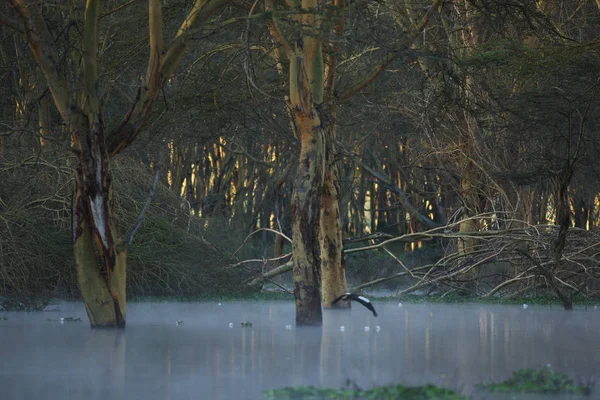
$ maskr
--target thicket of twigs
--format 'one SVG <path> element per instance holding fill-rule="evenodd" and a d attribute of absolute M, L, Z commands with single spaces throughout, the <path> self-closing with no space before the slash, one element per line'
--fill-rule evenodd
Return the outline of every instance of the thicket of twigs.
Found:
<path fill-rule="evenodd" d="M 369 268 L 369 264 L 376 260 L 377 269 L 382 270 L 380 256 L 384 255 L 396 264 L 396 272 L 355 285 L 351 291 L 384 287 L 388 290 L 395 286 L 397 295 L 418 293 L 423 294 L 433 293 L 444 295 L 453 292 L 465 295 L 484 297 L 496 296 L 509 297 L 540 295 L 556 296 L 566 308 L 572 307 L 573 299 L 578 295 L 590 298 L 600 298 L 600 232 L 574 228 L 567 229 L 565 248 L 560 247 L 557 242 L 561 228 L 553 225 L 529 225 L 522 221 L 505 219 L 493 214 L 473 216 L 480 225 L 487 225 L 488 229 L 470 233 L 459 233 L 459 222 L 422 232 L 393 237 L 389 235 L 368 235 L 365 239 L 370 244 L 360 247 L 348 247 L 344 250 L 347 258 L 359 254 L 370 254 L 371 262 L 365 256 L 363 268 Z M 444 252 L 433 262 L 424 263 L 425 257 L 417 257 L 411 260 L 395 251 L 400 243 L 432 243 L 434 248 L 443 248 Z M 277 275 L 292 270 L 292 261 L 288 262 L 254 278 L 250 283 L 257 286 L 270 281 Z M 470 238 L 476 239 L 475 247 L 466 252 L 459 252 L 457 242 Z M 273 260 L 263 260 L 267 264 Z"/>
<path fill-rule="evenodd" d="M 71 242 L 71 205 L 72 175 L 68 167 L 33 157 L 27 160 L 12 163 L 5 159 L 0 170 L 0 195 L 2 211 L 0 215 L 0 307 L 7 309 L 35 310 L 44 308 L 52 298 L 79 298 Z M 212 244 L 211 232 L 219 232 L 222 236 L 229 228 L 218 221 L 201 220 L 189 214 L 189 209 L 169 190 L 159 185 L 154 199 L 129 249 L 128 258 L 128 296 L 204 296 L 234 292 L 246 289 L 243 284 L 244 274 L 239 270 L 226 267 L 230 262 L 227 252 Z M 115 200 L 123 235 L 134 224 L 145 202 L 152 179 L 152 171 L 148 171 L 138 163 L 122 158 L 113 172 L 118 195 Z"/>

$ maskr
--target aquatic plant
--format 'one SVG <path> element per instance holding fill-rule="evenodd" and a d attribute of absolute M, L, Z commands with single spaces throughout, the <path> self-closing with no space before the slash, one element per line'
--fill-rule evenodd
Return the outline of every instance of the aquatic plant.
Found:
<path fill-rule="evenodd" d="M 402 385 L 389 385 L 366 390 L 362 390 L 358 388 L 335 389 L 327 388 L 319 388 L 311 386 L 306 386 L 290 387 L 265 391 L 264 396 L 264 400 L 287 399 L 291 400 L 300 399 L 306 400 L 319 399 L 350 399 L 357 400 L 359 399 L 372 400 L 467 400 L 467 397 L 453 391 L 433 385 L 410 387 Z"/>
<path fill-rule="evenodd" d="M 592 386 L 588 385 L 583 386 L 574 384 L 573 380 L 563 374 L 554 371 L 549 365 L 540 369 L 520 369 L 514 372 L 511 378 L 499 383 L 490 383 L 479 385 L 482 389 L 495 392 L 515 392 L 538 393 L 551 393 L 555 394 L 562 393 L 568 393 L 589 394 Z"/>

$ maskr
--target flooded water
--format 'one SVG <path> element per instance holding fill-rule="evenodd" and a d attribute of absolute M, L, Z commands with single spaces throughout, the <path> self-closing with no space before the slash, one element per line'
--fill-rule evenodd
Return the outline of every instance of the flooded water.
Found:
<path fill-rule="evenodd" d="M 90 329 L 81 303 L 62 303 L 57 306 L 61 311 L 34 313 L 0 313 L 0 337 L 0 398 L 9 400 L 130 399 L 261 399 L 263 390 L 288 386 L 307 385 L 340 388 L 349 380 L 362 388 L 399 383 L 411 385 L 432 383 L 470 394 L 475 398 L 497 398 L 475 391 L 474 384 L 505 379 L 519 368 L 537 368 L 550 364 L 554 370 L 567 374 L 578 383 L 600 378 L 600 353 L 597 346 L 600 329 L 600 309 L 565 311 L 558 307 L 529 306 L 465 305 L 375 303 L 379 319 L 357 303 L 351 311 L 325 311 L 323 328 L 295 328 L 294 323 L 294 304 L 290 302 L 238 302 L 232 303 L 136 303 L 129 304 L 127 330 Z M 81 317 L 83 322 L 46 321 L 62 317 Z M 240 322 L 251 322 L 253 327 L 242 327 Z"/>

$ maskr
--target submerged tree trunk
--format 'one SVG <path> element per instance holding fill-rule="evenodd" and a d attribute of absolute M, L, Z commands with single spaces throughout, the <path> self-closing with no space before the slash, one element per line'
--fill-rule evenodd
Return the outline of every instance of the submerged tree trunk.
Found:
<path fill-rule="evenodd" d="M 87 118 L 81 115 L 78 129 L 74 129 L 72 133 L 73 146 L 79 156 L 76 172 L 76 188 L 74 204 L 73 246 L 79 285 L 91 326 L 111 326 L 124 327 L 126 315 L 126 250 L 118 248 L 120 244 L 115 233 L 112 197 L 112 179 L 110 171 L 110 160 L 104 141 L 104 129 L 102 121 L 98 114 L 93 113 Z"/>
<path fill-rule="evenodd" d="M 112 180 L 110 170 L 110 159 L 131 144 L 139 134 L 144 123 L 151 114 L 160 87 L 166 78 L 171 75 L 183 56 L 191 35 L 190 30 L 196 22 L 205 20 L 226 0 L 197 0 L 179 30 L 175 40 L 166 53 L 163 48 L 161 0 L 148 0 L 150 52 L 146 77 L 133 104 L 115 131 L 108 135 L 104 126 L 97 70 L 98 28 L 101 0 L 87 0 L 85 7 L 82 47 L 80 52 L 71 52 L 78 58 L 73 64 L 81 65 L 83 72 L 83 81 L 70 84 L 64 72 L 63 57 L 60 53 L 44 19 L 43 10 L 44 4 L 35 0 L 10 0 L 11 5 L 19 16 L 24 28 L 29 46 L 45 78 L 58 112 L 71 131 L 73 149 L 77 156 L 76 183 L 73 216 L 73 245 L 79 286 L 85 303 L 91 326 L 109 326 L 124 327 L 126 315 L 126 243 L 121 243 L 117 239 L 112 201 Z M 40 122 L 41 134 L 48 123 Z"/>
<path fill-rule="evenodd" d="M 319 218 L 324 177 L 325 141 L 325 131 L 323 115 L 323 93 L 324 67 L 321 41 L 313 35 L 320 29 L 320 17 L 315 12 L 317 5 L 317 0 L 302 0 L 302 9 L 309 12 L 297 17 L 297 22 L 314 30 L 311 35 L 304 35 L 297 37 L 293 49 L 287 45 L 290 62 L 290 107 L 294 115 L 300 138 L 300 153 L 298 169 L 294 184 L 291 207 L 293 218 L 293 259 L 294 293 L 296 301 L 296 324 L 301 325 L 322 325 L 321 300 L 319 282 L 320 263 L 319 250 Z"/>
<path fill-rule="evenodd" d="M 333 137 L 330 136 L 326 146 L 326 168 L 324 178 L 323 190 L 321 198 L 320 229 L 321 268 L 322 280 L 322 303 L 325 308 L 350 308 L 351 303 L 342 301 L 332 305 L 334 299 L 347 291 L 344 260 L 340 211 L 340 188 L 337 167 L 334 160 Z"/>
<path fill-rule="evenodd" d="M 301 148 L 298 168 L 292 197 L 293 231 L 293 264 L 294 292 L 296 304 L 296 324 L 301 325 L 322 325 L 322 314 L 319 287 L 319 242 L 318 237 L 320 198 L 319 193 L 322 187 L 322 165 L 323 141 L 319 118 L 314 107 L 309 114 L 297 111 L 301 143 Z"/>

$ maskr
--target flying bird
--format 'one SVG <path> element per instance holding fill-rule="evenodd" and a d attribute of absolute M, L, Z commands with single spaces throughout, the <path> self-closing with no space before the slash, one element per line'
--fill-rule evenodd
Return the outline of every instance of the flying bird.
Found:
<path fill-rule="evenodd" d="M 341 300 L 349 301 L 348 300 L 358 301 L 356 302 L 358 302 L 367 308 L 372 312 L 375 317 L 379 316 L 378 315 L 372 304 L 370 300 L 362 296 L 356 294 L 350 293 L 346 293 L 336 298 L 332 303 L 332 306 Z"/>

